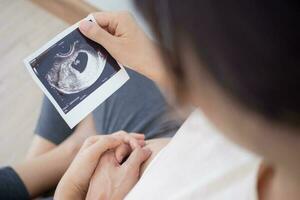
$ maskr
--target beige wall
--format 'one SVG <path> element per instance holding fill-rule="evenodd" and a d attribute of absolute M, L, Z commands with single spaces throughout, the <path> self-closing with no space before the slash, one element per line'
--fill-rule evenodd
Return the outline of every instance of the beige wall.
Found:
<path fill-rule="evenodd" d="M 14 163 L 23 159 L 29 144 L 33 136 L 33 130 L 40 107 L 40 103 L 42 95 L 39 89 L 34 83 L 27 72 L 22 62 L 23 59 L 62 30 L 68 26 L 65 23 L 25 0 L 0 0 L 0 114 L 0 165 Z"/>

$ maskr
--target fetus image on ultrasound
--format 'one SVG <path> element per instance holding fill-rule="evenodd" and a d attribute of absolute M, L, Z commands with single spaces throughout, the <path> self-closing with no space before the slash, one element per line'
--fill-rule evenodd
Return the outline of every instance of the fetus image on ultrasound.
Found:
<path fill-rule="evenodd" d="M 55 60 L 51 69 L 46 75 L 46 78 L 50 85 L 56 88 L 60 93 L 68 94 L 77 93 L 91 86 L 100 76 L 104 68 L 106 61 L 107 55 L 102 54 L 101 51 L 93 49 L 90 46 L 79 43 L 79 39 L 70 44 L 64 44 L 65 42 L 59 44 L 61 51 L 55 55 Z"/>
<path fill-rule="evenodd" d="M 30 61 L 31 68 L 40 81 L 64 112 L 66 113 L 73 109 L 77 105 L 101 86 L 121 69 L 119 65 L 101 45 L 96 43 L 82 35 L 82 33 L 77 28 L 39 54 L 36 58 Z"/>

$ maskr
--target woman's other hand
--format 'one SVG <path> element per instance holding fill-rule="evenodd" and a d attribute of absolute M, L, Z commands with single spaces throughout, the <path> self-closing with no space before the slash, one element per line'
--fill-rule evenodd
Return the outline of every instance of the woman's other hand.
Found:
<path fill-rule="evenodd" d="M 77 155 L 64 175 L 59 183 L 55 193 L 55 199 L 58 200 L 62 199 L 66 200 L 70 199 L 74 200 L 79 199 L 84 199 L 88 190 L 89 184 L 93 174 L 97 166 L 102 155 L 108 150 L 116 148 L 115 155 L 116 160 L 122 160 L 127 153 L 125 152 L 127 148 L 124 148 L 124 144 L 128 144 L 131 149 L 141 148 L 144 144 L 144 136 L 140 134 L 132 134 L 130 135 L 122 131 L 113 134 L 108 136 L 93 136 L 87 139 L 84 143 Z"/>
<path fill-rule="evenodd" d="M 147 76 L 160 84 L 160 82 L 165 81 L 163 62 L 160 56 L 159 49 L 154 42 L 150 40 L 137 24 L 133 17 L 127 12 L 102 12 L 94 13 L 93 15 L 97 23 L 95 23 L 88 21 L 82 21 L 79 28 L 84 35 L 94 41 L 100 44 L 119 62 L 126 66 Z"/>
<path fill-rule="evenodd" d="M 90 182 L 89 188 L 86 199 L 89 200 L 99 199 L 112 200 L 122 200 L 126 196 L 136 183 L 139 179 L 141 166 L 151 155 L 151 151 L 147 148 L 136 148 L 131 152 L 128 158 L 123 164 L 120 164 L 116 158 L 113 151 L 106 152 L 101 158 L 101 159 Z"/>

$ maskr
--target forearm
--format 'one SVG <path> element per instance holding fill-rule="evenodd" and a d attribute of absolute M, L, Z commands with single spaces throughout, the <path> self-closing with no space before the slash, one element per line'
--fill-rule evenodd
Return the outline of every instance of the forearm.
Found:
<path fill-rule="evenodd" d="M 43 193 L 52 188 L 57 184 L 64 173 L 72 161 L 78 149 L 78 147 L 70 143 L 70 144 L 60 146 L 34 159 L 25 161 L 21 164 L 17 165 L 13 167 L 20 177 L 24 183 L 32 199 L 33 198 Z"/>

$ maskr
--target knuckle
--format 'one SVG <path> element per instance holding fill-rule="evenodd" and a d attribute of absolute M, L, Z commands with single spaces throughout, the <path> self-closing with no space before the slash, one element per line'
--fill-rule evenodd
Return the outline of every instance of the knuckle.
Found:
<path fill-rule="evenodd" d="M 115 141 L 116 139 L 113 137 L 109 136 L 105 136 L 103 139 L 103 142 L 106 143 L 110 143 Z"/>
<path fill-rule="evenodd" d="M 108 157 L 101 157 L 100 161 L 99 162 L 99 166 L 100 164 L 101 168 L 105 168 L 105 166 L 107 166 L 109 162 L 110 162 Z"/>
<path fill-rule="evenodd" d="M 100 164 L 104 166 L 104 165 L 107 166 L 111 166 L 111 164 L 117 163 L 115 156 L 116 155 L 112 152 L 114 151 L 109 151 L 105 153 L 103 154 L 105 155 L 102 155 L 100 160 Z"/>
<path fill-rule="evenodd" d="M 90 144 L 94 142 L 98 137 L 96 136 L 89 136 L 86 140 L 85 138 L 84 144 Z"/>
<path fill-rule="evenodd" d="M 137 148 L 136 153 L 136 157 L 139 158 L 143 156 L 143 152 L 141 148 Z"/>
<path fill-rule="evenodd" d="M 124 135 L 128 133 L 127 132 L 123 130 L 122 131 L 121 129 L 120 134 Z"/>
<path fill-rule="evenodd" d="M 133 153 L 133 155 L 132 155 L 134 160 L 138 160 L 143 156 L 143 152 L 141 148 L 136 148 Z"/>
<path fill-rule="evenodd" d="M 111 160 L 111 158 L 108 153 L 104 153 L 106 154 L 102 155 L 101 160 L 103 163 L 107 162 Z"/>
<path fill-rule="evenodd" d="M 123 131 L 125 130 L 121 130 L 117 132 L 113 135 L 118 136 L 123 136 L 127 135 L 127 132 Z"/>
<path fill-rule="evenodd" d="M 130 166 L 128 166 L 123 169 L 123 173 L 127 176 L 128 176 L 134 179 L 137 179 L 139 175 L 139 168 Z"/>
<path fill-rule="evenodd" d="M 98 30 L 96 26 L 94 25 L 89 29 L 88 29 L 87 33 L 91 36 L 96 37 L 98 34 Z"/>

